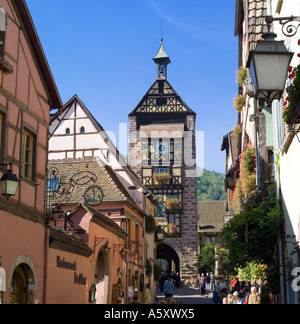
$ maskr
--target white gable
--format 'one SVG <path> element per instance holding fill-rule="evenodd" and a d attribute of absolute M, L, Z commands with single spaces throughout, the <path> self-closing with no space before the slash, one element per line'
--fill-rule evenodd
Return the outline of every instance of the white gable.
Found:
<path fill-rule="evenodd" d="M 80 158 L 92 157 L 99 158 L 103 164 L 109 165 L 115 171 L 125 188 L 133 187 L 134 185 L 132 178 L 128 173 L 128 170 L 123 170 L 124 160 L 119 161 L 116 148 L 113 143 L 115 139 L 112 134 L 105 133 L 90 114 L 85 106 L 81 104 L 79 99 L 74 97 L 69 106 L 64 109 L 60 116 L 53 120 L 50 126 L 49 152 L 48 159 L 53 160 L 76 159 Z M 128 190 L 128 192 L 136 203 L 142 208 L 142 193 L 138 190 Z M 111 134 L 111 138 L 107 137 Z"/>

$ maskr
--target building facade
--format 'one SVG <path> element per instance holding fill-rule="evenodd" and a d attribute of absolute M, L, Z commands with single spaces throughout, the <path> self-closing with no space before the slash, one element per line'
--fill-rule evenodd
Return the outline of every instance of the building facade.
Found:
<path fill-rule="evenodd" d="M 288 90 L 295 80 L 294 68 L 299 66 L 299 57 L 295 54 L 287 76 L 286 89 L 281 100 L 274 100 L 269 106 L 262 100 L 257 100 L 247 66 L 250 52 L 255 49 L 258 41 L 262 39 L 262 34 L 268 32 L 265 16 L 273 16 L 276 20 L 272 23 L 271 30 L 277 34 L 277 41 L 282 40 L 289 51 L 299 54 L 298 38 L 299 33 L 300 5 L 297 1 L 279 0 L 262 0 L 258 1 L 252 0 L 247 1 L 237 0 L 236 6 L 235 34 L 238 38 L 239 45 L 238 62 L 239 71 L 244 72 L 244 79 L 239 85 L 238 90 L 242 104 L 238 107 L 238 124 L 234 132 L 237 138 L 237 144 L 231 132 L 223 138 L 222 150 L 226 149 L 227 167 L 227 176 L 225 180 L 225 186 L 229 189 L 228 196 L 234 206 L 234 194 L 239 190 L 237 184 L 241 175 L 242 154 L 247 150 L 246 143 L 255 148 L 256 158 L 255 183 L 261 196 L 265 199 L 269 194 L 267 188 L 271 183 L 275 183 L 277 197 L 282 203 L 282 211 L 284 219 L 282 238 L 278 238 L 278 248 L 277 255 L 280 265 L 280 294 L 275 302 L 294 304 L 299 302 L 299 292 L 293 288 L 292 283 L 294 270 L 299 266 L 299 205 L 297 201 L 298 183 L 300 171 L 298 166 L 299 154 L 299 143 L 298 139 L 299 127 L 299 102 L 294 108 L 292 121 L 284 117 L 289 105 Z M 237 161 L 230 161 L 231 155 L 237 149 Z M 296 17 L 289 22 L 289 17 Z M 238 212 L 240 206 L 235 206 Z"/>
<path fill-rule="evenodd" d="M 48 143 L 49 116 L 52 109 L 59 109 L 62 105 L 61 100 L 51 73 L 25 1 L 0 0 L 0 25 L 1 33 L 0 58 L 0 162 L 4 164 L 11 163 L 13 172 L 20 179 L 16 195 L 8 200 L 0 197 L 0 251 L 2 272 L 6 274 L 1 278 L 5 285 L 1 302 L 5 304 L 22 304 L 43 303 L 45 296 L 45 246 L 46 230 L 44 224 L 46 176 L 46 167 Z"/>
<path fill-rule="evenodd" d="M 157 198 L 160 204 L 160 213 L 158 217 L 167 218 L 167 223 L 163 225 L 166 237 L 164 243 L 158 247 L 157 258 L 170 260 L 169 272 L 174 271 L 180 274 L 182 281 L 189 286 L 195 282 L 195 274 L 198 270 L 197 223 L 197 196 L 196 173 L 195 129 L 196 115 L 194 111 L 190 109 L 173 88 L 167 79 L 167 68 L 171 61 L 165 51 L 162 39 L 158 53 L 153 59 L 157 66 L 157 78 L 135 109 L 129 115 L 129 164 L 143 183 Z M 170 261 L 174 262 L 173 268 Z"/>
<path fill-rule="evenodd" d="M 281 101 L 275 101 L 272 106 L 273 118 L 273 134 L 274 152 L 275 156 L 278 161 L 278 166 L 275 171 L 275 178 L 279 197 L 281 197 L 284 217 L 284 222 L 286 242 L 284 249 L 285 266 L 282 272 L 286 274 L 282 276 L 282 299 L 284 303 L 293 304 L 300 304 L 300 293 L 292 288 L 293 278 L 297 277 L 297 273 L 293 275 L 293 270 L 300 267 L 300 256 L 298 251 L 300 239 L 300 207 L 298 202 L 298 198 L 300 175 L 299 161 L 300 155 L 300 144 L 299 140 L 300 124 L 299 114 L 300 104 L 300 99 L 293 115 L 294 119 L 286 123 L 283 119 L 283 113 L 287 105 L 285 105 L 286 99 L 289 95 L 285 92 Z M 292 32 L 296 31 L 300 20 L 300 3 L 297 2 L 272 0 L 271 5 L 272 15 L 275 17 L 288 17 L 293 16 L 298 17 L 298 21 L 291 23 L 293 27 Z M 299 31 L 293 36 L 285 33 L 278 21 L 273 23 L 274 32 L 278 35 L 277 39 L 285 41 L 285 45 L 291 52 L 295 53 L 291 65 L 294 68 L 300 65 L 300 60 L 297 55 L 300 51 L 299 41 L 300 35 Z M 291 85 L 293 81 L 289 78 L 287 83 L 287 87 Z"/>
<path fill-rule="evenodd" d="M 118 257 L 124 261 L 122 267 L 122 285 L 118 284 L 124 293 L 124 301 L 129 303 L 132 299 L 132 293 L 138 293 L 141 301 L 144 283 L 149 280 L 152 291 L 152 298 L 155 298 L 155 284 L 153 276 L 148 279 L 145 272 L 147 259 L 154 264 L 156 256 L 156 248 L 154 235 L 148 235 L 145 231 L 145 216 L 154 214 L 156 203 L 148 190 L 137 177 L 120 154 L 105 131 L 92 115 L 76 94 L 55 117 L 51 119 L 49 147 L 49 165 L 58 168 L 61 177 L 68 182 L 73 176 L 74 184 L 74 191 L 71 199 L 64 203 L 63 210 L 72 212 L 79 203 L 89 203 L 83 197 L 94 200 L 100 187 L 103 189 L 103 199 L 100 204 L 95 203 L 94 208 L 119 225 L 126 234 L 126 239 L 120 242 L 110 240 L 111 256 Z M 110 293 L 117 283 L 113 281 L 113 274 L 117 273 L 120 268 L 119 262 L 106 259 L 109 264 L 109 277 L 107 281 Z M 89 193 L 88 186 L 80 186 L 81 181 L 76 180 L 78 174 L 87 175 L 92 172 L 91 179 L 98 180 L 94 183 L 89 183 L 95 187 Z M 105 303 L 116 302 L 112 299 L 105 298 Z M 93 250 L 93 243 L 89 242 L 89 246 Z M 108 240 L 104 240 L 102 244 L 106 244 Z M 103 233 L 101 237 L 107 237 Z"/>

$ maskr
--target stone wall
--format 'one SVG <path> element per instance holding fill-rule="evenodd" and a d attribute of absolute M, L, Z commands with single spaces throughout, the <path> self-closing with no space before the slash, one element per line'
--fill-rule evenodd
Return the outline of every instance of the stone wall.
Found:
<path fill-rule="evenodd" d="M 196 159 L 195 125 L 195 115 L 187 115 L 187 129 L 189 133 L 185 133 L 184 149 L 183 176 L 182 183 L 184 188 L 183 197 L 182 233 L 182 237 L 180 241 L 176 242 L 176 249 L 180 250 L 182 254 L 181 263 L 181 278 L 185 285 L 190 286 L 196 285 L 196 280 L 198 272 L 198 239 L 197 218 L 198 220 L 197 211 L 197 186 Z"/>
<path fill-rule="evenodd" d="M 182 236 L 179 238 L 166 238 L 164 242 L 176 251 L 180 260 L 180 273 L 183 284 L 189 286 L 195 286 L 198 272 L 198 235 L 197 222 L 198 218 L 197 213 L 197 185 L 196 162 L 195 121 L 195 115 L 188 115 L 186 120 L 187 130 L 185 133 L 184 145 L 183 150 L 184 154 L 182 172 L 182 184 L 184 188 L 183 195 L 183 212 L 181 220 L 181 224 Z M 141 140 L 140 142 L 136 116 L 129 116 L 129 163 L 132 168 L 141 180 L 142 177 L 141 155 Z"/>
<path fill-rule="evenodd" d="M 130 116 L 129 119 L 129 147 L 128 162 L 130 166 L 136 174 L 141 181 L 142 181 L 142 176 L 141 157 L 141 141 L 139 137 L 139 135 L 137 123 L 137 117 L 135 116 Z"/>

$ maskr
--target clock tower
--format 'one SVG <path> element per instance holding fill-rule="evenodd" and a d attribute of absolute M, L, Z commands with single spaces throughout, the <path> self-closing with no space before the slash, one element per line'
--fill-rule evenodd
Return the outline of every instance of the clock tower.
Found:
<path fill-rule="evenodd" d="M 174 271 L 180 274 L 182 282 L 189 286 L 194 285 L 196 276 L 198 272 L 198 242 L 197 219 L 197 188 L 196 165 L 195 129 L 196 114 L 182 99 L 167 80 L 167 68 L 171 61 L 165 50 L 162 38 L 159 50 L 153 60 L 157 65 L 157 78 L 137 106 L 129 115 L 130 128 L 129 153 L 129 164 L 147 188 L 153 193 L 160 204 L 159 209 L 163 214 L 167 221 L 164 226 L 165 236 L 164 242 L 157 247 L 157 259 L 163 259 L 167 261 L 169 272 Z M 162 215 L 158 213 L 158 217 Z"/>

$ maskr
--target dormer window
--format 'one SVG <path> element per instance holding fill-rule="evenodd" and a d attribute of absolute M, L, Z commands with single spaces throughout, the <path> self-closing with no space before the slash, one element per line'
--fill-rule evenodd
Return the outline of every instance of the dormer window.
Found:
<path fill-rule="evenodd" d="M 82 134 L 86 132 L 85 129 L 85 127 L 81 127 L 80 131 Z"/>
<path fill-rule="evenodd" d="M 67 128 L 66 130 L 66 134 L 69 135 L 70 135 L 70 128 Z"/>

